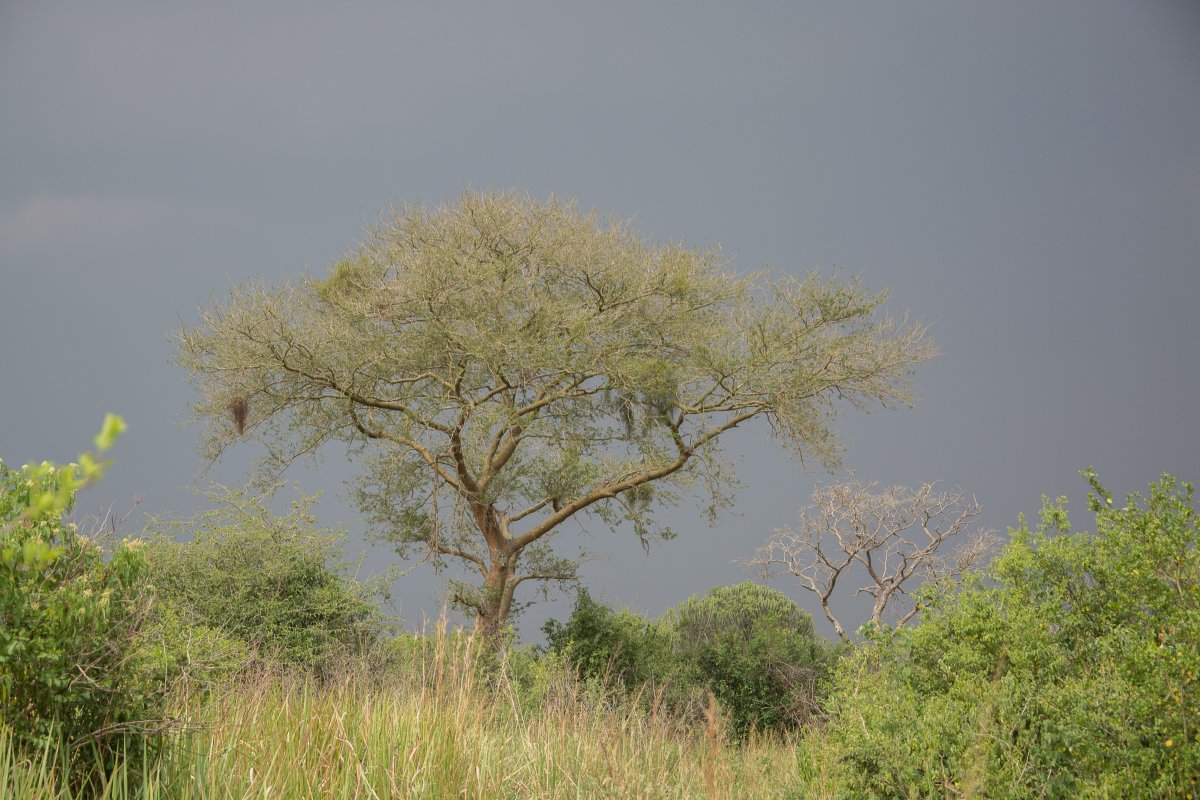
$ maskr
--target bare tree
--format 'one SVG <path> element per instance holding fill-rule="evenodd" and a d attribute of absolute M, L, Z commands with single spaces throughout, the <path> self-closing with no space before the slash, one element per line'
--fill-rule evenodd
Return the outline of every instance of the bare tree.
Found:
<path fill-rule="evenodd" d="M 851 640 L 830 606 L 836 589 L 858 579 L 848 576 L 865 572 L 865 581 L 855 590 L 855 596 L 866 594 L 873 598 L 870 622 L 881 623 L 886 610 L 907 594 L 914 578 L 926 581 L 955 580 L 984 559 L 995 538 L 989 531 L 972 529 L 980 514 L 980 505 L 961 490 L 938 492 L 934 483 L 925 483 L 915 490 L 895 486 L 877 492 L 878 483 L 864 484 L 853 474 L 849 480 L 814 489 L 813 504 L 800 511 L 798 529 L 781 529 L 745 564 L 762 568 L 767 575 L 785 572 L 798 578 L 801 586 L 817 595 L 825 615 L 843 641 Z M 905 625 L 920 609 L 915 603 L 898 618 L 897 626 Z M 947 546 L 948 540 L 957 537 L 958 547 Z"/>

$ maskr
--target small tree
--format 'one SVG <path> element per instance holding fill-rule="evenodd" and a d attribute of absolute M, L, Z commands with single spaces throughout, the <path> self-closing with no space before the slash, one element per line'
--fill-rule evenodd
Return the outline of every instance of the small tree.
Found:
<path fill-rule="evenodd" d="M 243 286 L 178 335 L 179 363 L 189 370 L 200 397 L 193 410 L 208 422 L 203 451 L 214 459 L 245 434 L 266 444 L 265 470 L 273 474 L 332 440 L 344 442 L 366 465 L 354 494 L 377 531 L 405 553 L 416 546 L 439 568 L 450 558 L 478 576 L 477 582 L 455 582 L 451 597 L 476 615 L 477 629 L 495 633 L 516 610 L 515 592 L 522 583 L 575 581 L 579 558 L 555 551 L 552 540 L 564 522 L 595 516 L 607 524 L 630 523 L 644 545 L 671 532 L 653 524 L 652 511 L 700 483 L 715 514 L 730 478 L 715 447 L 723 433 L 759 417 L 769 422 L 776 437 L 797 453 L 828 462 L 837 452 L 829 426 L 837 399 L 859 405 L 908 403 L 907 380 L 914 365 L 935 353 L 922 328 L 875 316 L 885 295 L 867 293 L 857 282 L 728 275 L 716 252 L 649 244 L 623 224 L 581 213 L 569 202 L 536 203 L 524 195 L 465 193 L 456 204 L 432 210 L 410 207 L 381 224 L 357 251 L 333 265 L 326 280 L 308 279 L 276 289 Z"/>
<path fill-rule="evenodd" d="M 264 495 L 219 487 L 210 496 L 217 508 L 186 520 L 152 522 L 147 531 L 154 533 L 146 552 L 158 600 L 168 602 L 180 619 L 193 629 L 216 630 L 248 646 L 260 661 L 328 675 L 345 666 L 346 659 L 369 654 L 383 633 L 384 621 L 376 602 L 384 587 L 376 582 L 362 583 L 341 571 L 341 537 L 335 532 L 316 528 L 311 508 L 317 497 L 302 497 L 294 501 L 291 513 L 274 515 L 269 506 L 274 488 Z M 189 541 L 177 541 L 171 534 L 191 536 Z"/>
<path fill-rule="evenodd" d="M 832 649 L 815 633 L 812 617 L 780 591 L 747 581 L 738 585 L 716 587 L 702 597 L 695 595 L 663 615 L 663 624 L 676 634 L 677 656 L 682 669 L 691 670 L 730 713 L 733 735 L 744 738 L 753 730 L 793 728 L 808 721 L 817 710 L 817 685 L 831 659 Z"/>
<path fill-rule="evenodd" d="M 583 679 L 610 679 L 632 689 L 648 684 L 660 684 L 670 679 L 678 664 L 672 637 L 658 624 L 627 608 L 618 610 L 592 598 L 586 588 L 580 587 L 571 615 L 565 623 L 551 619 L 542 627 L 549 651 L 565 658 Z"/>
<path fill-rule="evenodd" d="M 12 469 L 0 462 L 0 727 L 12 733 L 18 748 L 36 759 L 50 753 L 63 755 L 76 780 L 84 779 L 90 767 L 110 768 L 122 754 L 135 758 L 148 756 L 157 740 L 153 735 L 161 725 L 167 680 L 145 680 L 153 660 L 139 646 L 139 639 L 151 621 L 151 596 L 145 589 L 146 561 L 136 542 L 117 542 L 105 558 L 100 541 L 104 533 L 100 524 L 92 537 L 85 537 L 63 516 L 73 508 L 77 491 L 99 479 L 109 463 L 95 458 L 109 448 L 126 425 L 119 417 L 108 415 L 96 440 L 96 452 L 82 454 L 76 463 L 58 467 L 49 462 Z M 95 760 L 76 757 L 94 751 Z"/>
<path fill-rule="evenodd" d="M 800 511 L 800 526 L 795 529 L 780 529 L 746 564 L 762 568 L 767 575 L 783 571 L 797 578 L 801 587 L 817 595 L 824 614 L 842 640 L 850 642 L 848 633 L 832 611 L 832 598 L 838 586 L 861 579 L 850 574 L 865 572 L 866 581 L 854 593 L 873 597 L 870 623 L 881 624 L 886 609 L 907 594 L 914 578 L 935 582 L 955 579 L 979 563 L 995 540 L 988 531 L 971 530 L 981 511 L 977 502 L 960 490 L 939 493 L 930 482 L 915 490 L 895 486 L 876 493 L 877 483 L 865 484 L 854 478 L 813 490 L 813 504 Z M 899 627 L 905 624 L 920 610 L 915 602 L 898 620 Z M 957 548 L 946 547 L 948 541 L 956 537 Z"/>

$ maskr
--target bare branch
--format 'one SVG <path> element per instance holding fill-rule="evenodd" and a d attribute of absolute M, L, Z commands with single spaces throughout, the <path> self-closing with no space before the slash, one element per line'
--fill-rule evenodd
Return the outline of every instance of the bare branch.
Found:
<path fill-rule="evenodd" d="M 874 598 L 869 621 L 881 624 L 886 610 L 909 592 L 905 586 L 915 577 L 937 582 L 954 581 L 981 564 L 991 550 L 994 538 L 989 532 L 970 530 L 980 515 L 980 505 L 960 490 L 940 492 L 929 482 L 914 490 L 898 487 L 877 490 L 877 484 L 863 484 L 853 474 L 849 480 L 813 490 L 813 504 L 800 511 L 800 527 L 778 530 L 757 554 L 743 563 L 773 574 L 783 571 L 797 578 L 801 587 L 817 595 L 823 611 L 841 639 L 849 641 L 848 633 L 832 611 L 832 599 L 839 583 L 858 567 L 868 580 L 853 592 Z M 908 623 L 920 610 L 915 605 L 898 617 L 898 627 Z M 951 540 L 963 543 L 952 549 L 946 544 Z"/>

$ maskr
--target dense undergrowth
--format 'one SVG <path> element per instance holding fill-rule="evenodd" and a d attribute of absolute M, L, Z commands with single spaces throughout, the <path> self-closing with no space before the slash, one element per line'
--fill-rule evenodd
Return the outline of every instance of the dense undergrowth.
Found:
<path fill-rule="evenodd" d="M 443 634 L 427 637 L 408 652 L 415 657 L 383 678 L 358 673 L 327 681 L 270 674 L 246 675 L 217 690 L 177 697 L 166 710 L 179 723 L 165 739 L 157 760 L 119 759 L 83 793 L 73 789 L 60 754 L 51 749 L 22 755 L 9 737 L 0 737 L 0 789 L 3 797 L 208 798 L 420 797 L 425 798 L 768 798 L 790 787 L 798 797 L 825 781 L 822 795 L 833 796 L 832 766 L 791 736 L 761 736 L 737 745 L 726 738 L 728 719 L 714 703 L 698 725 L 654 710 L 637 696 L 576 679 L 570 670 L 543 666 L 521 684 L 470 639 Z"/>
<path fill-rule="evenodd" d="M 919 618 L 898 630 L 867 626 L 859 645 L 834 647 L 814 633 L 811 617 L 780 592 L 750 583 L 714 589 L 652 619 L 606 605 L 582 590 L 569 619 L 546 625 L 547 647 L 537 648 L 439 628 L 428 635 L 396 634 L 376 605 L 377 591 L 338 568 L 336 539 L 314 528 L 303 501 L 288 516 L 271 515 L 263 498 L 227 493 L 225 513 L 188 520 L 187 542 L 165 535 L 170 526 L 152 523 L 149 542 L 84 536 L 64 518 L 77 491 L 104 468 L 89 455 L 77 466 L 0 467 L 0 798 L 722 798 L 1194 798 L 1200 795 L 1200 540 L 1191 487 L 1167 476 L 1120 503 L 1087 471 L 1095 532 L 1072 530 L 1063 500 L 1045 503 L 1038 526 L 1021 523 L 988 568 L 960 582 L 927 584 L 918 592 Z"/>

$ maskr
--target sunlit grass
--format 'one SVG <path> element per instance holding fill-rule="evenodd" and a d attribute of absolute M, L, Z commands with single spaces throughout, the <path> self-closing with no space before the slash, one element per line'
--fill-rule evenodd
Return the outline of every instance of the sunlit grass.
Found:
<path fill-rule="evenodd" d="M 504 670 L 482 671 L 470 644 L 456 650 L 437 635 L 407 663 L 381 676 L 352 675 L 328 684 L 269 675 L 245 677 L 221 691 L 179 700 L 173 714 L 187 722 L 172 734 L 159 761 L 139 769 L 119 768 L 101 783 L 100 797 L 111 798 L 512 798 L 761 798 L 828 796 L 820 750 L 776 738 L 757 738 L 741 746 L 726 742 L 720 710 L 714 706 L 694 721 L 657 715 L 651 706 L 596 687 L 581 686 L 564 672 L 553 673 L 533 689 L 517 687 Z M 75 798 L 63 779 L 64 769 L 53 752 L 18 759 L 10 740 L 0 734 L 0 798 Z"/>

